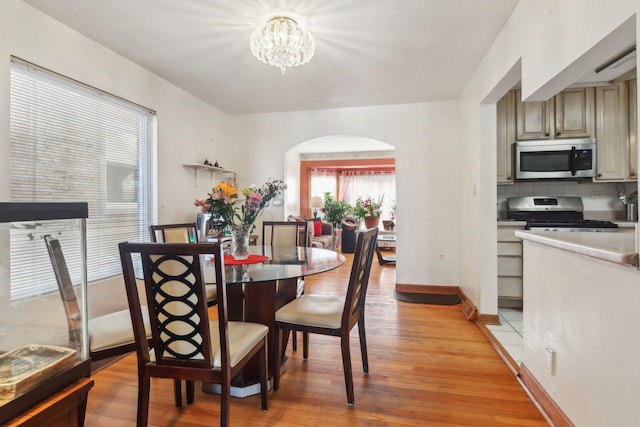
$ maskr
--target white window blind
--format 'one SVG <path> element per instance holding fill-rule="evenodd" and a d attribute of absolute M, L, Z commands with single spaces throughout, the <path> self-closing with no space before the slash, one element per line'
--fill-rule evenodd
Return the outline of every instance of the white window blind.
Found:
<path fill-rule="evenodd" d="M 14 202 L 88 202 L 89 216 L 87 223 L 87 273 L 89 282 L 121 274 L 118 242 L 148 240 L 148 227 L 157 219 L 155 173 L 156 145 L 156 117 L 154 112 L 12 57 L 11 70 L 10 132 L 11 144 L 10 162 L 11 197 Z M 49 233 L 45 226 L 37 228 L 38 232 L 28 240 L 23 233 L 11 233 L 11 298 L 16 299 L 57 288 L 42 235 Z M 73 280 L 79 277 L 79 251 L 71 244 L 65 249 L 65 234 L 58 235 Z"/>

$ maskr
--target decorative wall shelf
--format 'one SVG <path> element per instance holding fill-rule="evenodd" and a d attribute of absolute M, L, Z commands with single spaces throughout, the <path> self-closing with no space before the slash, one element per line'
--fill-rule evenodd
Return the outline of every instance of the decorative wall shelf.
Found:
<path fill-rule="evenodd" d="M 231 177 L 231 182 L 235 187 L 236 183 L 236 172 L 215 166 L 207 165 L 199 163 L 189 163 L 187 164 L 183 164 L 183 167 L 193 169 L 194 175 L 194 183 L 195 187 L 198 187 L 198 171 L 204 171 L 209 172 L 210 175 L 211 185 L 213 185 L 214 177 L 215 174 L 221 174 L 226 177 Z"/>

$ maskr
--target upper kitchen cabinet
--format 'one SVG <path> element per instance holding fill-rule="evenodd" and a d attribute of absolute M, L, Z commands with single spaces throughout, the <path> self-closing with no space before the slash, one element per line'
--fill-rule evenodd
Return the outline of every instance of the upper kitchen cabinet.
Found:
<path fill-rule="evenodd" d="M 594 113 L 594 88 L 570 88 L 561 92 L 554 97 L 555 128 L 554 130 L 555 138 L 586 138 L 591 137 L 595 134 Z"/>
<path fill-rule="evenodd" d="M 522 103 L 521 98 L 521 90 L 515 90 L 516 116 L 517 140 L 528 140 L 549 139 L 553 129 L 551 118 L 553 109 L 553 103 L 549 101 L 531 102 Z"/>
<path fill-rule="evenodd" d="M 514 177 L 512 164 L 513 162 L 513 154 L 512 145 L 516 140 L 515 117 L 515 104 L 516 96 L 514 91 L 509 91 L 497 104 L 497 177 L 497 183 L 500 184 L 514 183 Z"/>
<path fill-rule="evenodd" d="M 630 116 L 629 101 L 629 86 L 627 82 L 620 82 L 614 85 L 596 88 L 596 137 L 597 149 L 596 174 L 595 181 L 621 181 L 635 179 L 637 172 L 630 167 L 632 161 L 637 164 L 637 153 L 630 153 L 629 132 L 629 120 Z"/>
<path fill-rule="evenodd" d="M 516 108 L 517 140 L 531 140 L 565 138 L 582 138 L 591 137 L 595 134 L 594 123 L 594 88 L 570 88 L 563 91 L 550 100 L 537 102 L 521 102 L 521 90 L 516 90 Z"/>

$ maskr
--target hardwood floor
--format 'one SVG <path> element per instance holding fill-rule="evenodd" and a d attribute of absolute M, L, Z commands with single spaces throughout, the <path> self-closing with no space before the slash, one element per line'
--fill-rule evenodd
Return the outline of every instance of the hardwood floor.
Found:
<path fill-rule="evenodd" d="M 231 398 L 230 423 L 237 426 L 506 426 L 548 426 L 544 419 L 511 372 L 474 323 L 467 322 L 461 312 L 461 305 L 443 306 L 406 303 L 394 299 L 395 267 L 373 264 L 366 307 L 367 334 L 370 373 L 363 374 L 356 327 L 352 330 L 351 346 L 356 405 L 347 405 L 339 342 L 337 338 L 312 335 L 310 339 L 310 355 L 307 361 L 302 360 L 301 344 L 298 352 L 292 353 L 289 345 L 287 371 L 282 377 L 279 392 L 269 391 L 268 411 L 262 413 L 258 395 L 242 399 Z M 89 394 L 86 425 L 110 427 L 135 425 L 137 390 L 135 354 L 132 354 L 94 374 L 95 385 Z M 150 426 L 214 426 L 219 424 L 219 396 L 197 391 L 194 404 L 179 409 L 174 406 L 171 380 L 153 380 L 151 384 Z M 348 263 L 335 271 L 307 278 L 306 292 L 342 294 L 347 284 L 350 267 Z"/>

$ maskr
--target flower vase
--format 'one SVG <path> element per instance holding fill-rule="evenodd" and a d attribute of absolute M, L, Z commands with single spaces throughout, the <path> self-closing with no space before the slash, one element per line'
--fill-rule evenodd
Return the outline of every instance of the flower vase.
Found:
<path fill-rule="evenodd" d="M 249 235 L 252 228 L 252 224 L 248 225 L 243 224 L 241 225 L 233 225 L 230 227 L 231 231 L 231 254 L 235 260 L 246 260 L 249 256 Z"/>
<path fill-rule="evenodd" d="M 364 219 L 365 227 L 366 229 L 377 228 L 379 225 L 380 217 L 378 216 L 365 216 Z"/>

